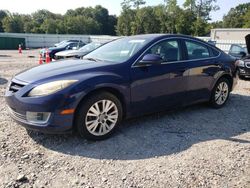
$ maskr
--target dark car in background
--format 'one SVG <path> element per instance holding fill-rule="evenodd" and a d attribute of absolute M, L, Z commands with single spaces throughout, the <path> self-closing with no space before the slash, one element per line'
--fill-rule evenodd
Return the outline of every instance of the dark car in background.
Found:
<path fill-rule="evenodd" d="M 229 55 L 230 55 L 237 58 L 238 59 L 237 63 L 238 67 L 238 73 L 240 78 L 244 79 L 246 77 L 250 77 L 250 34 L 245 37 L 246 45 L 247 46 L 244 46 L 236 44 L 232 44 L 229 51 Z"/>
<path fill-rule="evenodd" d="M 141 115 L 202 102 L 209 102 L 213 108 L 222 108 L 226 103 L 232 90 L 237 82 L 235 59 L 209 43 L 192 37 L 181 35 L 157 34 L 149 34 L 121 38 L 104 45 L 86 55 L 84 59 L 59 61 L 51 64 L 46 64 L 32 68 L 15 76 L 11 81 L 6 91 L 5 97 L 11 117 L 28 129 L 51 133 L 58 133 L 77 130 L 80 135 L 88 139 L 97 140 L 104 139 L 110 136 L 117 128 L 122 119 L 129 118 Z"/>
<path fill-rule="evenodd" d="M 83 42 L 80 40 L 64 40 L 60 42 L 53 45 L 56 47 L 65 43 L 70 42 Z"/>
<path fill-rule="evenodd" d="M 79 49 L 77 50 L 68 50 L 59 52 L 55 54 L 55 58 L 56 60 L 60 59 L 75 58 L 80 58 L 84 56 L 94 50 L 108 42 L 92 42 L 88 44 L 87 44 Z"/>
<path fill-rule="evenodd" d="M 42 49 L 40 52 L 41 55 L 42 53 L 42 58 L 45 59 L 46 57 L 47 50 L 48 50 L 49 56 L 51 59 L 55 59 L 55 55 L 56 53 L 61 51 L 74 49 L 78 49 L 87 44 L 83 43 L 85 42 L 79 41 L 77 42 L 69 42 L 63 43 L 60 45 L 56 47 L 51 47 L 46 50 L 47 49 Z"/>

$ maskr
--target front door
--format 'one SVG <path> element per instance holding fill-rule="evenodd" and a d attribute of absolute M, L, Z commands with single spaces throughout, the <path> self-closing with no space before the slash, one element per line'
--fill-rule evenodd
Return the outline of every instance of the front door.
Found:
<path fill-rule="evenodd" d="M 185 93 L 187 84 L 187 80 L 188 74 L 187 74 L 185 62 L 181 61 L 183 56 L 179 40 L 173 39 L 167 39 L 157 43 L 147 50 L 138 61 L 134 65 L 131 69 L 131 101 L 132 111 L 135 115 L 138 113 L 148 113 L 156 111 L 159 111 L 172 106 L 182 105 L 185 100 Z M 140 64 L 140 60 L 147 54 L 156 54 L 161 56 L 163 60 L 163 63 L 153 62 L 147 66 Z"/>

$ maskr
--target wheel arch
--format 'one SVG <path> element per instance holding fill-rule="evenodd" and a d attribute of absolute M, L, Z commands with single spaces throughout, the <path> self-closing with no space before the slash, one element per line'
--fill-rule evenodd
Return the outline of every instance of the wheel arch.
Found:
<path fill-rule="evenodd" d="M 75 118 L 76 114 L 78 111 L 80 107 L 84 102 L 85 100 L 89 98 L 89 97 L 101 92 L 107 92 L 115 96 L 120 101 L 122 106 L 123 116 L 122 118 L 124 118 L 126 117 L 127 107 L 125 96 L 117 89 L 109 86 L 105 86 L 103 87 L 97 88 L 90 91 L 85 95 L 84 95 L 78 103 L 75 109 L 75 111 L 73 121 L 73 129 L 75 129 Z"/>
<path fill-rule="evenodd" d="M 225 78 L 229 81 L 230 85 L 230 92 L 231 92 L 233 88 L 232 89 L 233 85 L 233 76 L 229 73 L 225 72 L 221 74 L 220 74 L 215 77 L 215 80 L 211 86 L 211 92 L 213 90 L 216 84 L 221 78 Z"/>
<path fill-rule="evenodd" d="M 222 75 L 216 80 L 215 84 L 222 78 L 224 78 L 228 80 L 230 84 L 230 93 L 232 91 L 233 83 L 233 77 L 229 74 L 224 74 Z"/>

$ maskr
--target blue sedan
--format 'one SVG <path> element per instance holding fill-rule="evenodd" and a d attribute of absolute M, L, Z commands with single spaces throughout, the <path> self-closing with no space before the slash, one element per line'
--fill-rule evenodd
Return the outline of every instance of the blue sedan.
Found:
<path fill-rule="evenodd" d="M 212 107 L 219 108 L 225 105 L 237 81 L 235 59 L 214 46 L 201 40 L 187 36 L 182 35 L 148 34 L 121 38 L 105 45 L 90 53 L 80 60 L 67 60 L 51 64 L 47 64 L 32 68 L 15 76 L 11 81 L 5 95 L 10 114 L 14 119 L 28 129 L 51 133 L 59 133 L 77 130 L 80 135 L 90 140 L 99 140 L 107 138 L 117 129 L 119 124 L 123 119 L 202 102 L 209 102 Z"/>

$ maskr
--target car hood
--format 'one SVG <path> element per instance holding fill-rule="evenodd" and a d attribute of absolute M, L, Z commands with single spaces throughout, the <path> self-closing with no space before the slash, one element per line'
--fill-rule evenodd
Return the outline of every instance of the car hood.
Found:
<path fill-rule="evenodd" d="M 65 48 L 51 47 L 49 48 L 48 49 L 50 51 L 58 50 L 62 50 Z M 41 49 L 39 53 L 42 54 L 46 53 L 47 48 L 46 50 L 46 48 L 42 48 L 44 49 Z"/>
<path fill-rule="evenodd" d="M 84 52 L 77 50 L 65 50 L 67 51 L 63 51 L 56 53 L 56 56 L 72 56 L 83 55 L 87 53 L 85 52 Z"/>
<path fill-rule="evenodd" d="M 63 47 L 50 47 L 49 50 L 52 51 L 57 50 L 61 50 L 65 48 Z"/>
<path fill-rule="evenodd" d="M 40 65 L 22 72 L 16 75 L 15 79 L 25 82 L 30 83 L 35 83 L 35 82 L 50 78 L 54 78 L 62 76 L 66 76 L 72 73 L 81 71 L 81 75 L 83 73 L 91 73 L 96 70 L 99 67 L 107 66 L 110 63 L 102 62 L 97 62 L 85 60 L 64 60 L 62 61 L 58 61 L 53 63 Z"/>
<path fill-rule="evenodd" d="M 245 36 L 245 38 L 247 49 L 249 55 L 250 53 L 250 34 L 249 34 Z"/>

